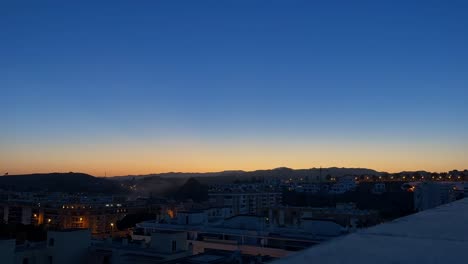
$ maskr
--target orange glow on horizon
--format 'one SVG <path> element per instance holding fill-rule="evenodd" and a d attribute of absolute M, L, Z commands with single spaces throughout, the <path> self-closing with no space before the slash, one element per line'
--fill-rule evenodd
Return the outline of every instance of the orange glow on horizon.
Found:
<path fill-rule="evenodd" d="M 364 142 L 345 143 L 343 142 L 329 143 L 295 140 L 286 143 L 270 140 L 265 141 L 227 142 L 201 142 L 193 140 L 181 141 L 137 141 L 106 141 L 94 144 L 71 144 L 61 143 L 33 146 L 29 144 L 11 146 L 0 150 L 0 162 L 1 174 L 8 172 L 10 175 L 19 174 L 57 172 L 82 172 L 97 176 L 110 176 L 133 175 L 169 172 L 212 172 L 228 170 L 240 170 L 249 171 L 282 167 L 289 167 L 295 169 L 302 169 L 324 167 L 368 168 L 380 171 L 395 172 L 421 170 L 436 172 L 444 172 L 456 169 L 460 170 L 468 169 L 468 156 L 465 149 L 461 147 L 456 148 L 434 144 L 372 144 Z"/>

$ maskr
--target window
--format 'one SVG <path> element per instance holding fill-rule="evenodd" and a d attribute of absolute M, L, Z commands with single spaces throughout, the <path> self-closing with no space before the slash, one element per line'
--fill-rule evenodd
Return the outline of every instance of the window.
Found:
<path fill-rule="evenodd" d="M 54 238 L 50 238 L 48 242 L 48 246 L 51 247 L 53 247 L 55 243 L 55 242 Z"/>
<path fill-rule="evenodd" d="M 177 250 L 177 244 L 175 240 L 173 240 L 172 243 L 172 252 L 176 252 Z"/>
<path fill-rule="evenodd" d="M 193 243 L 189 243 L 188 248 L 190 253 L 191 251 L 192 253 L 193 247 Z"/>

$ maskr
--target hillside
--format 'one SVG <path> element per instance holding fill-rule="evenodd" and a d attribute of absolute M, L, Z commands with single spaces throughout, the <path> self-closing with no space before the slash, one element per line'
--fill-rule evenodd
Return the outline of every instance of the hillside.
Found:
<path fill-rule="evenodd" d="M 43 174 L 31 174 L 23 175 L 1 176 L 0 179 L 0 189 L 4 189 L 20 191 L 34 191 L 41 190 L 65 192 L 80 192 L 103 193 L 121 193 L 123 190 L 117 182 L 108 179 L 95 177 L 87 174 L 79 173 L 47 173 Z"/>

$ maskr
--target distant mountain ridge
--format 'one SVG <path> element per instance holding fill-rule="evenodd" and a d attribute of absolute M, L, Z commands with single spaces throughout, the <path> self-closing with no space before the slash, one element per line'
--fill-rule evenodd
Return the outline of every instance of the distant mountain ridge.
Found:
<path fill-rule="evenodd" d="M 302 178 L 305 180 L 316 181 L 325 180 L 331 177 L 338 177 L 348 175 L 358 176 L 363 175 L 381 175 L 378 171 L 362 168 L 336 168 L 338 167 L 326 168 L 294 169 L 283 167 L 273 169 L 250 171 L 235 170 L 203 173 L 187 173 L 175 172 L 144 175 L 134 175 L 115 177 L 110 178 L 127 186 L 134 186 L 140 194 L 149 195 L 147 194 L 169 196 L 175 192 L 189 179 L 194 178 L 203 185 L 224 184 L 229 184 L 237 182 L 257 182 L 271 178 L 283 179 L 296 178 Z"/>
<path fill-rule="evenodd" d="M 228 170 L 230 171 L 210 172 L 173 172 L 157 173 L 141 175 L 132 175 L 118 176 L 108 177 L 108 178 L 116 180 L 124 180 L 134 178 L 134 177 L 139 179 L 151 177 L 170 178 L 179 178 L 202 177 L 215 177 L 224 175 L 235 174 L 239 174 L 246 173 L 246 171 L 238 170 Z"/>
<path fill-rule="evenodd" d="M 189 178 L 229 176 L 231 177 L 235 176 L 244 177 L 254 176 L 263 177 L 274 176 L 283 177 L 281 176 L 290 177 L 323 176 L 323 177 L 329 175 L 333 177 L 337 177 L 347 175 L 380 175 L 381 172 L 365 168 L 340 168 L 336 167 L 324 168 L 297 169 L 293 169 L 286 167 L 280 167 L 272 169 L 251 171 L 235 170 L 229 170 L 217 172 L 196 173 L 186 172 L 172 172 L 141 175 L 136 175 L 118 176 L 110 177 L 111 179 L 120 180 L 127 180 L 133 178 L 139 179 L 155 177 L 164 178 Z"/>

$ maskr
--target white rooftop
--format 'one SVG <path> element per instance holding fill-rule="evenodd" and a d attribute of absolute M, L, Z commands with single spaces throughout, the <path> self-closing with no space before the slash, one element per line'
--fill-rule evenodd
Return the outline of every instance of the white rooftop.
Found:
<path fill-rule="evenodd" d="M 468 199 L 464 199 L 408 216 L 342 237 L 337 238 L 277 261 L 275 263 L 279 264 L 308 263 L 358 263 L 362 264 L 369 263 L 393 264 L 414 263 L 447 263 L 463 261 L 467 260 L 468 238 Z"/>

